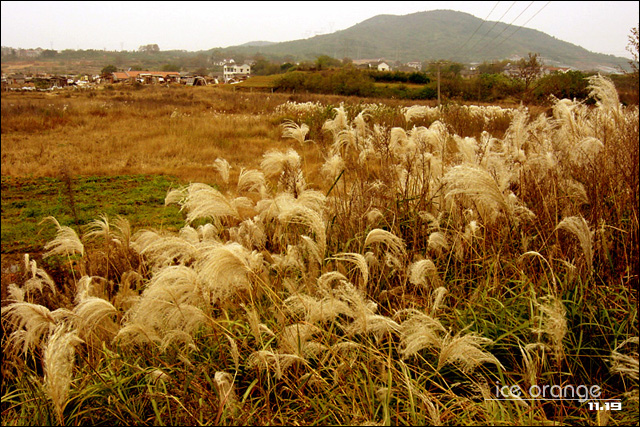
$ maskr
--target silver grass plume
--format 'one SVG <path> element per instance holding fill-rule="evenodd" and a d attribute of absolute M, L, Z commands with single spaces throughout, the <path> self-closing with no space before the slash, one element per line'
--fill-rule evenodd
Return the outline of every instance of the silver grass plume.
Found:
<path fill-rule="evenodd" d="M 414 105 L 409 107 L 402 107 L 401 111 L 407 123 L 408 123 L 417 118 L 421 118 L 427 115 L 429 111 L 429 107 L 417 105 Z"/>
<path fill-rule="evenodd" d="M 25 258 L 24 258 L 26 270 L 31 273 L 31 277 L 26 280 L 23 286 L 22 290 L 26 293 L 34 289 L 36 289 L 42 293 L 44 285 L 48 286 L 55 296 L 56 292 L 56 288 L 53 279 L 42 269 L 37 267 L 37 264 L 35 260 L 29 260 L 28 254 L 25 254 Z"/>
<path fill-rule="evenodd" d="M 433 291 L 433 301 L 431 307 L 431 315 L 434 316 L 435 314 L 440 308 L 445 295 L 448 292 L 447 289 L 442 286 L 440 286 Z"/>
<path fill-rule="evenodd" d="M 592 162 L 599 153 L 604 149 L 604 145 L 601 140 L 592 136 L 587 136 L 580 139 L 570 152 L 572 160 L 576 165 L 582 165 L 588 162 Z"/>
<path fill-rule="evenodd" d="M 196 268 L 198 280 L 211 294 L 213 303 L 219 300 L 226 300 L 239 292 L 252 290 L 255 277 L 263 271 L 263 258 L 260 253 L 250 250 L 235 242 L 231 242 L 203 252 L 201 258 L 196 264 Z"/>
<path fill-rule="evenodd" d="M 364 256 L 360 254 L 356 253 L 338 253 L 333 256 L 329 258 L 329 260 L 342 261 L 349 262 L 353 264 L 360 270 L 362 277 L 362 286 L 364 287 L 368 282 L 369 274 L 369 270 L 367 262 Z"/>
<path fill-rule="evenodd" d="M 299 125 L 294 122 L 290 120 L 287 120 L 281 125 L 283 129 L 282 134 L 282 138 L 290 138 L 295 139 L 302 146 L 306 141 L 306 136 L 309 131 L 309 126 L 303 123 L 304 124 Z"/>
<path fill-rule="evenodd" d="M 238 347 L 236 342 L 232 337 L 225 333 L 226 334 L 224 334 L 228 341 L 230 346 L 230 351 L 232 358 L 233 359 L 236 371 L 238 371 L 240 366 L 240 355 Z"/>
<path fill-rule="evenodd" d="M 298 194 L 297 202 L 306 207 L 320 213 L 324 212 L 325 206 L 326 196 L 321 192 L 315 190 L 307 189 Z"/>
<path fill-rule="evenodd" d="M 619 111 L 620 107 L 620 103 L 617 90 L 614 83 L 610 78 L 598 74 L 593 76 L 588 77 L 589 85 L 588 87 L 590 91 L 589 96 L 595 98 L 597 102 L 597 106 L 609 111 Z"/>
<path fill-rule="evenodd" d="M 234 381 L 234 377 L 227 372 L 217 371 L 214 375 L 213 382 L 219 397 L 220 402 L 220 406 L 219 410 L 222 411 L 226 407 L 234 409 L 238 402 L 238 400 L 235 392 Z"/>
<path fill-rule="evenodd" d="M 188 191 L 188 186 L 183 186 L 178 188 L 168 190 L 167 194 L 164 201 L 165 206 L 168 206 L 172 204 L 182 205 L 187 197 Z"/>
<path fill-rule="evenodd" d="M 267 239 L 267 235 L 263 224 L 261 220 L 246 219 L 239 226 L 233 229 L 229 229 L 231 239 L 236 241 L 248 249 L 258 248 L 256 249 L 264 249 Z"/>
<path fill-rule="evenodd" d="M 505 134 L 503 141 L 503 150 L 506 157 L 508 159 L 515 164 L 523 163 L 526 159 L 526 154 L 524 150 L 525 145 L 529 139 L 529 130 L 527 123 L 529 119 L 529 115 L 526 108 L 520 108 L 514 112 L 511 123 Z"/>
<path fill-rule="evenodd" d="M 383 219 L 384 219 L 384 214 L 380 210 L 376 208 L 373 208 L 368 211 L 367 212 L 365 216 L 367 221 L 368 226 L 373 226 L 375 225 Z"/>
<path fill-rule="evenodd" d="M 376 244 L 380 244 L 386 247 L 385 255 L 387 255 L 387 260 L 390 265 L 397 268 L 401 265 L 402 260 L 406 254 L 406 247 L 405 242 L 401 238 L 390 232 L 385 230 L 376 228 L 370 231 L 367 235 L 363 247 L 366 248 Z"/>
<path fill-rule="evenodd" d="M 372 333 L 378 340 L 384 336 L 397 333 L 400 329 L 400 325 L 392 319 L 375 313 L 377 309 L 377 304 L 370 300 L 366 299 L 364 293 L 356 288 L 351 283 L 346 283 L 337 290 L 337 297 L 349 305 L 350 311 L 348 314 L 352 318 L 352 322 L 343 326 L 346 334 L 349 336 L 359 334 L 365 334 Z"/>
<path fill-rule="evenodd" d="M 581 216 L 565 217 L 556 227 L 556 231 L 562 229 L 571 233 L 578 238 L 582 251 L 584 255 L 589 272 L 592 272 L 593 256 L 593 244 L 594 232 L 591 231 L 585 219 Z"/>
<path fill-rule="evenodd" d="M 327 295 L 320 299 L 312 296 L 300 293 L 297 293 L 287 298 L 284 302 L 285 306 L 294 314 L 304 316 L 304 320 L 310 324 L 314 324 L 334 320 L 341 314 L 347 314 L 351 313 L 351 309 L 347 303 L 336 297 L 331 295 Z"/>
<path fill-rule="evenodd" d="M 494 178 L 485 170 L 481 168 L 469 165 L 460 165 L 453 168 L 445 174 L 443 179 L 447 186 L 446 197 L 450 197 L 458 194 L 462 194 L 471 198 L 484 208 L 487 213 L 497 210 L 502 210 L 509 214 L 510 207 L 503 193 L 504 188 L 501 188 Z"/>
<path fill-rule="evenodd" d="M 532 358 L 532 348 L 537 347 L 534 345 L 528 345 L 523 348 L 520 344 L 518 344 L 522 357 L 524 364 L 524 370 L 525 382 L 528 388 L 534 385 L 537 385 L 538 381 L 539 371 L 539 358 Z"/>
<path fill-rule="evenodd" d="M 563 340 L 568 330 L 566 316 L 566 310 L 562 300 L 552 295 L 540 298 L 540 302 L 533 300 L 534 304 L 539 310 L 539 314 L 534 316 L 533 320 L 538 326 L 530 330 L 539 335 L 538 341 L 542 342 L 540 338 L 544 335 L 548 337 L 550 341 L 550 347 L 554 354 L 558 365 L 564 359 Z"/>
<path fill-rule="evenodd" d="M 305 359 L 313 357 L 322 351 L 326 350 L 326 346 L 315 341 L 310 341 L 313 336 L 320 333 L 321 329 L 314 325 L 306 323 L 296 323 L 285 327 L 278 338 L 279 345 L 278 350 L 283 354 L 293 354 Z"/>
<path fill-rule="evenodd" d="M 237 191 L 241 193 L 246 192 L 255 192 L 262 196 L 266 196 L 266 182 L 265 177 L 263 173 L 254 169 L 246 170 L 242 168 L 239 175 L 238 180 L 237 187 Z"/>
<path fill-rule="evenodd" d="M 331 132 L 335 138 L 340 131 L 347 129 L 349 125 L 347 116 L 343 103 L 338 107 L 333 109 L 336 113 L 334 119 L 327 119 L 323 125 L 323 129 Z"/>
<path fill-rule="evenodd" d="M 229 163 L 226 159 L 218 158 L 217 158 L 212 165 L 214 169 L 218 172 L 225 183 L 229 183 L 229 175 L 231 167 Z"/>
<path fill-rule="evenodd" d="M 61 255 L 68 256 L 78 253 L 76 254 L 84 255 L 84 246 L 77 234 L 73 229 L 67 226 L 61 226 L 55 217 L 49 216 L 44 219 L 43 222 L 48 220 L 54 223 L 57 229 L 56 237 L 45 245 L 44 249 L 48 251 L 43 254 L 44 258 L 54 255 Z"/>
<path fill-rule="evenodd" d="M 186 193 L 186 197 L 178 203 L 181 211 L 184 210 L 187 212 L 186 221 L 189 224 L 198 219 L 205 219 L 209 218 L 218 223 L 224 218 L 239 218 L 238 212 L 227 198 L 219 191 L 209 185 L 200 183 L 192 183 L 187 188 Z"/>
<path fill-rule="evenodd" d="M 307 206 L 297 199 L 292 199 L 288 200 L 279 198 L 279 211 L 277 218 L 280 223 L 289 226 L 296 225 L 300 225 L 308 228 L 316 242 L 320 253 L 324 254 L 326 247 L 326 230 L 325 223 L 320 213 L 312 208 Z M 310 201 L 314 205 L 316 199 L 307 199 L 307 205 Z"/>
<path fill-rule="evenodd" d="M 21 344 L 24 355 L 29 350 L 33 349 L 41 343 L 44 337 L 48 335 L 56 326 L 61 320 L 70 317 L 70 311 L 61 308 L 52 312 L 47 308 L 41 305 L 20 301 L 5 306 L 1 308 L 2 318 L 7 320 L 14 331 L 10 334 L 11 347 L 17 351 Z"/>
<path fill-rule="evenodd" d="M 109 220 L 106 214 L 102 214 L 99 219 L 95 219 L 88 224 L 85 230 L 84 237 L 88 239 L 92 239 L 101 240 L 106 243 L 109 243 L 112 239 L 112 234 Z"/>
<path fill-rule="evenodd" d="M 610 371 L 613 373 L 618 373 L 624 376 L 627 376 L 637 381 L 639 378 L 639 362 L 638 351 L 632 352 L 625 354 L 620 350 L 628 344 L 636 344 L 636 350 L 639 343 L 639 337 L 632 337 L 625 340 L 616 347 L 612 352 L 610 358 L 611 366 Z"/>
<path fill-rule="evenodd" d="M 365 119 L 370 118 L 373 116 L 369 113 L 370 107 L 365 107 L 353 120 L 353 125 L 359 139 L 365 139 L 370 132 Z"/>
<path fill-rule="evenodd" d="M 185 355 L 184 351 L 187 350 L 199 351 L 193 339 L 192 333 L 177 329 L 173 329 L 164 332 L 162 336 L 158 342 L 160 351 L 165 352 L 171 347 L 178 347 L 179 355 L 187 360 L 189 359 Z"/>
<path fill-rule="evenodd" d="M 109 302 L 101 298 L 95 297 L 85 297 L 73 310 L 75 317 L 76 329 L 87 342 L 90 336 L 94 336 L 107 342 L 111 341 L 117 332 L 118 326 L 114 320 L 118 312 L 116 308 Z"/>
<path fill-rule="evenodd" d="M 444 233 L 439 231 L 436 231 L 429 234 L 428 241 L 428 248 L 434 250 L 437 254 L 441 254 L 449 249 L 449 245 L 447 237 Z"/>
<path fill-rule="evenodd" d="M 331 283 L 336 282 L 339 284 L 343 284 L 348 282 L 348 278 L 341 273 L 336 271 L 331 271 L 323 273 L 317 280 L 318 288 L 322 293 L 328 293 L 332 290 Z"/>
<path fill-rule="evenodd" d="M 444 337 L 438 361 L 437 369 L 439 370 L 447 364 L 452 364 L 460 366 L 463 372 L 470 373 L 483 363 L 491 363 L 504 370 L 505 368 L 495 356 L 489 352 L 480 348 L 494 342 L 492 340 L 473 333 L 462 335 L 462 331 L 454 336 L 448 334 Z"/>
<path fill-rule="evenodd" d="M 337 178 L 345 169 L 345 163 L 343 158 L 338 154 L 334 154 L 326 159 L 324 163 L 321 168 L 321 172 L 322 172 L 327 181 L 334 182 Z"/>
<path fill-rule="evenodd" d="M 330 153 L 331 155 L 342 154 L 346 156 L 349 151 L 358 151 L 358 134 L 356 130 L 357 129 L 349 128 L 341 131 L 334 137 L 334 141 L 331 146 Z"/>
<path fill-rule="evenodd" d="M 389 148 L 392 153 L 397 157 L 401 157 L 409 152 L 411 147 L 409 143 L 409 137 L 404 129 L 399 127 L 395 127 L 390 130 L 389 144 Z"/>
<path fill-rule="evenodd" d="M 403 359 L 405 359 L 415 355 L 422 350 L 426 348 L 432 348 L 437 349 L 441 347 L 443 336 L 447 332 L 445 328 L 438 319 L 414 309 L 407 309 L 395 314 L 408 313 L 408 318 L 400 324 L 401 347 L 400 352 Z"/>
<path fill-rule="evenodd" d="M 431 259 L 424 259 L 412 263 L 408 268 L 409 281 L 414 285 L 426 287 L 430 284 L 435 287 L 440 286 L 441 280 L 438 274 L 437 268 Z"/>
<path fill-rule="evenodd" d="M 295 362 L 300 362 L 305 363 L 305 359 L 293 354 L 284 354 L 270 350 L 259 350 L 249 354 L 247 366 L 250 368 L 253 367 L 257 367 L 261 370 L 270 371 L 275 371 L 276 379 L 280 379 L 285 371 Z"/>
<path fill-rule="evenodd" d="M 147 373 L 146 377 L 149 383 L 154 385 L 158 383 L 164 383 L 170 379 L 169 375 L 159 369 L 154 369 Z"/>
<path fill-rule="evenodd" d="M 269 150 L 263 156 L 260 166 L 262 170 L 267 178 L 278 177 L 278 183 L 283 190 L 295 195 L 305 190 L 306 184 L 301 168 L 301 159 L 298 153 L 294 149 L 290 149 L 286 152 L 282 152 L 278 150 Z"/>
<path fill-rule="evenodd" d="M 72 381 L 75 352 L 75 346 L 83 342 L 67 325 L 63 323 L 57 326 L 53 333 L 49 338 L 44 350 L 43 363 L 45 389 L 49 398 L 53 401 L 59 423 L 64 425 L 63 416 L 64 408 L 67 402 L 70 386 Z"/>
<path fill-rule="evenodd" d="M 465 137 L 463 138 L 457 135 L 454 135 L 454 140 L 456 144 L 460 157 L 463 163 L 473 164 L 477 164 L 476 155 L 478 148 L 478 144 L 475 138 L 471 137 Z"/>
<path fill-rule="evenodd" d="M 8 284 L 7 291 L 8 294 L 7 301 L 14 302 L 24 302 L 25 292 L 20 286 L 14 283 Z"/>
<path fill-rule="evenodd" d="M 200 285 L 197 272 L 187 266 L 170 266 L 159 270 L 153 277 L 138 301 L 127 313 L 124 326 L 118 333 L 116 339 L 120 340 L 123 344 L 156 341 L 160 344 L 167 335 L 179 336 L 171 331 L 181 331 L 192 335 L 206 320 L 206 314 L 201 310 L 209 304 L 209 296 Z"/>
<path fill-rule="evenodd" d="M 180 236 L 169 234 L 164 235 L 152 230 L 142 230 L 135 235 L 131 246 L 140 254 L 146 257 L 151 265 L 155 267 L 162 267 L 170 265 L 176 262 L 179 264 L 185 264 L 196 259 L 198 252 L 198 245 L 191 241 Z"/>

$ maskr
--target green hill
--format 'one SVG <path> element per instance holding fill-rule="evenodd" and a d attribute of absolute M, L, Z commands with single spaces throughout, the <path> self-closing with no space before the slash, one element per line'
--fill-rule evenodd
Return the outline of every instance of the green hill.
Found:
<path fill-rule="evenodd" d="M 384 58 L 390 61 L 422 61 L 443 59 L 466 63 L 500 60 L 516 56 L 526 57 L 529 52 L 539 53 L 548 65 L 569 66 L 584 70 L 596 70 L 605 67 L 628 67 L 628 59 L 591 52 L 581 47 L 558 39 L 536 30 L 483 20 L 466 13 L 447 10 L 437 10 L 400 16 L 394 15 L 379 15 L 364 21 L 347 29 L 330 34 L 320 35 L 311 38 L 258 46 L 235 46 L 224 49 L 229 51 L 249 55 L 259 53 L 266 56 L 292 56 L 299 60 L 310 60 L 324 54 L 337 58 Z"/>

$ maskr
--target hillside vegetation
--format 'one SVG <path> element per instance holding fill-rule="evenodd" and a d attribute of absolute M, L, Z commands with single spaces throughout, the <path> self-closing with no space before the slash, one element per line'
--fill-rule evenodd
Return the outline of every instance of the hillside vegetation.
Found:
<path fill-rule="evenodd" d="M 230 47 L 221 51 L 233 51 L 248 55 L 259 53 L 263 55 L 290 55 L 299 60 L 310 60 L 324 54 L 337 58 L 385 58 L 391 61 L 434 61 L 443 59 L 463 63 L 499 61 L 514 56 L 526 57 L 529 52 L 538 52 L 551 65 L 571 66 L 581 70 L 597 70 L 599 66 L 628 68 L 628 59 L 591 52 L 579 46 L 557 39 L 539 31 L 523 27 L 516 32 L 506 24 L 482 20 L 466 13 L 448 10 L 438 10 L 404 15 L 379 15 L 341 31 L 305 39 L 278 43 L 259 47 Z M 483 23 L 483 30 L 478 36 L 473 33 Z"/>

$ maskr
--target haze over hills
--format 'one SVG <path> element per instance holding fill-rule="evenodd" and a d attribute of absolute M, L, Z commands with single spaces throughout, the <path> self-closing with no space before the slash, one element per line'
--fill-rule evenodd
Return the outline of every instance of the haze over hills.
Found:
<path fill-rule="evenodd" d="M 583 70 L 596 70 L 610 68 L 628 68 L 628 59 L 605 54 L 591 52 L 577 45 L 563 41 L 537 30 L 491 21 L 485 21 L 467 13 L 448 10 L 438 10 L 405 15 L 378 15 L 344 30 L 305 39 L 270 44 L 264 42 L 248 43 L 223 49 L 248 55 L 261 54 L 268 56 L 291 56 L 298 60 L 312 60 L 321 55 L 328 55 L 335 58 L 384 58 L 388 60 L 406 62 L 415 61 L 448 60 L 464 63 L 480 63 L 485 61 L 502 60 L 517 56 L 526 57 L 530 52 L 539 54 L 547 65 L 568 66 Z"/>

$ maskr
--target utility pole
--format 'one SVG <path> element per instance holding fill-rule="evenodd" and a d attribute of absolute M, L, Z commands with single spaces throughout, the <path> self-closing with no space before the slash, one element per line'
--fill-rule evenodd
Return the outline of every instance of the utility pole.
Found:
<path fill-rule="evenodd" d="M 439 108 L 441 104 L 441 100 L 440 81 L 440 61 L 438 61 L 437 64 L 437 104 Z"/>

